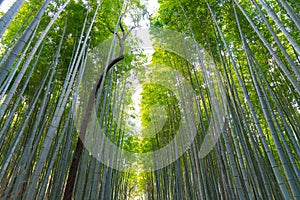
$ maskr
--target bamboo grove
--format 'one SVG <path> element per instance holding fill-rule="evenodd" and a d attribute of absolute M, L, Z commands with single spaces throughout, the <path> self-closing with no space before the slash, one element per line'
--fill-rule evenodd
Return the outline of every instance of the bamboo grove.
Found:
<path fill-rule="evenodd" d="M 300 148 L 299 144 L 300 126 L 300 3 L 295 0 L 216 0 L 158 0 L 159 8 L 156 13 L 147 13 L 147 1 L 131 0 L 43 0 L 18 0 L 0 17 L 0 199 L 123 199 L 169 200 L 196 199 L 300 199 Z M 137 118 L 128 108 L 134 110 L 131 88 L 137 83 L 129 81 L 132 74 L 142 77 L 150 71 L 143 66 L 150 62 L 150 69 L 165 73 L 163 67 L 153 67 L 167 65 L 181 74 L 196 94 L 194 101 L 197 106 L 197 126 L 196 135 L 190 147 L 176 160 L 163 168 L 151 171 L 138 170 L 134 171 L 119 170 L 102 163 L 83 145 L 90 127 L 93 105 L 100 128 L 113 144 L 130 152 L 150 152 L 164 147 L 176 137 L 180 120 L 184 118 L 180 100 L 171 90 L 158 84 L 150 83 L 142 85 L 139 114 L 142 128 L 136 137 L 133 126 L 128 126 Z M 140 27 L 140 22 L 146 18 L 150 19 L 150 33 L 154 35 L 157 28 L 173 30 L 193 39 L 199 46 L 195 59 L 205 62 L 200 54 L 205 51 L 212 60 L 212 67 L 224 92 L 220 98 L 226 103 L 224 124 L 219 131 L 220 136 L 208 155 L 200 156 L 199 152 L 207 134 L 214 106 L 208 86 L 209 72 L 171 51 L 155 48 L 150 61 L 129 36 Z M 91 90 L 87 91 L 79 86 L 85 79 L 84 74 L 89 61 L 89 54 L 100 44 L 109 46 L 99 53 L 102 66 L 89 72 L 96 82 L 85 86 Z M 76 110 L 78 96 L 81 92 L 88 103 L 86 112 Z M 114 159 L 105 148 L 99 151 L 100 157 L 107 157 L 110 163 Z M 145 129 L 152 124 L 156 128 L 155 135 L 147 135 Z M 152 109 L 158 104 L 164 107 L 163 111 Z M 179 94 L 187 88 L 178 87 Z M 132 23 L 126 23 L 126 19 L 130 19 Z M 82 121 L 81 128 L 76 126 Z M 163 163 L 167 158 L 160 158 Z"/>

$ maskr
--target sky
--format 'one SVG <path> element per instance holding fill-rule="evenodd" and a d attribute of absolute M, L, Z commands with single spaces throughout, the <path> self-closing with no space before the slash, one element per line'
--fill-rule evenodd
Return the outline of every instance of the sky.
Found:
<path fill-rule="evenodd" d="M 140 106 L 142 95 L 141 97 L 142 90 L 142 86 L 138 81 L 138 77 L 131 76 L 133 77 L 129 77 L 130 81 L 134 83 L 135 86 L 134 91 L 132 98 L 133 101 L 131 105 L 134 109 L 132 110 L 126 110 L 130 116 L 131 113 L 132 114 L 137 117 L 136 118 L 132 117 L 128 117 L 126 125 L 129 126 L 133 133 L 134 134 L 138 136 L 141 136 L 142 126 L 140 112 Z M 152 53 L 154 52 L 151 41 L 149 31 L 149 26 L 148 26 L 150 22 L 149 19 L 143 19 L 143 20 L 139 22 L 140 27 L 136 29 L 133 30 L 133 36 L 138 38 L 140 39 L 139 46 L 143 49 L 144 53 L 148 56 L 148 60 L 151 60 Z M 147 11 L 148 11 L 150 15 L 155 13 L 157 10 L 159 6 L 157 0 L 141 0 L 141 2 L 147 6 Z M 128 22 L 125 18 L 125 23 L 130 26 L 130 22 Z"/>
<path fill-rule="evenodd" d="M 158 9 L 159 5 L 157 0 L 144 0 L 141 2 L 146 2 L 148 12 L 151 14 L 153 13 Z"/>
<path fill-rule="evenodd" d="M 0 12 L 6 12 L 15 1 L 16 0 L 4 0 L 0 6 Z"/>

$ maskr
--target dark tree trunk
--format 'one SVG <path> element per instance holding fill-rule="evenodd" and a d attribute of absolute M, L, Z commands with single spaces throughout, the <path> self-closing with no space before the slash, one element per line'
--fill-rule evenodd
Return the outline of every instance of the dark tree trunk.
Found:
<path fill-rule="evenodd" d="M 124 59 L 124 42 L 127 36 L 128 36 L 128 32 L 126 35 L 121 23 L 120 26 L 123 35 L 122 38 L 116 33 L 117 36 L 119 40 L 120 49 L 120 53 L 118 57 L 113 60 L 112 60 L 99 77 L 93 88 L 90 95 L 87 108 L 85 112 L 85 115 L 82 122 L 80 130 L 80 134 L 78 137 L 75 151 L 73 157 L 68 176 L 67 184 L 65 190 L 63 199 L 66 200 L 71 200 L 74 188 L 77 173 L 80 159 L 82 154 L 83 148 L 83 143 L 85 138 L 86 130 L 88 126 L 88 123 L 91 117 L 92 110 L 93 108 L 96 95 L 100 87 L 103 77 L 105 71 L 108 72 L 113 66 L 119 62 Z"/>

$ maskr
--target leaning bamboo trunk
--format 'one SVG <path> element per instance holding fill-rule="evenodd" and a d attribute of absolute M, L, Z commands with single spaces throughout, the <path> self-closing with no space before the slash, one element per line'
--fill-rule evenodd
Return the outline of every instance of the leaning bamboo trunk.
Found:
<path fill-rule="evenodd" d="M 265 38 L 258 29 L 255 25 L 251 19 L 245 11 L 241 6 L 236 0 L 234 0 L 235 3 L 246 18 L 250 24 L 261 40 L 269 52 L 275 59 L 284 73 L 290 81 L 294 87 L 296 91 L 300 94 L 300 87 L 298 83 L 293 77 L 282 61 L 278 56 L 274 50 L 272 48 Z"/>
<path fill-rule="evenodd" d="M 250 49 L 246 42 L 239 24 L 239 21 L 237 16 L 235 12 L 235 15 L 239 30 L 243 44 L 244 49 L 245 51 L 248 64 L 254 84 L 262 109 L 268 125 L 269 125 L 271 133 L 273 137 L 275 145 L 285 172 L 287 177 L 288 182 L 293 194 L 293 196 L 296 200 L 299 196 L 299 195 L 295 186 L 295 181 L 293 176 L 288 165 L 285 154 L 284 155 L 283 149 L 278 137 L 277 132 L 274 126 L 273 122 L 271 118 L 271 115 L 268 110 L 267 105 L 268 102 L 266 103 L 262 96 L 262 92 L 263 88 L 261 89 L 258 83 L 258 81 L 254 74 L 253 65 L 250 59 L 249 54 Z"/>
<path fill-rule="evenodd" d="M 20 83 L 31 61 L 39 47 L 42 42 L 48 33 L 53 24 L 58 18 L 61 13 L 67 5 L 69 2 L 69 0 L 60 8 L 60 9 L 51 20 L 39 38 L 35 45 L 31 51 L 29 56 L 27 58 L 13 85 L 10 90 L 3 103 L 0 108 L 0 117 L 3 117 L 4 114 L 11 101 L 12 98 L 16 91 L 16 90 Z M 0 77 L 2 74 L 1 72 Z"/>
<path fill-rule="evenodd" d="M 299 56 L 300 54 L 300 47 L 299 45 L 290 34 L 287 30 L 271 7 L 269 6 L 267 2 L 264 1 L 266 0 L 261 0 L 260 2 L 263 7 L 275 22 L 280 30 L 282 31 L 290 43 L 295 49 L 298 54 Z"/>
<path fill-rule="evenodd" d="M 41 8 L 38 13 L 34 18 L 26 29 L 23 33 L 21 37 L 18 41 L 14 48 L 8 57 L 3 66 L 1 66 L 0 73 L 0 86 L 3 83 L 8 73 L 19 54 L 22 50 L 32 33 L 35 28 L 40 21 L 42 16 L 46 10 L 46 9 L 51 1 L 52 0 L 46 0 L 42 7 Z"/>
<path fill-rule="evenodd" d="M 210 7 L 208 3 L 207 4 L 213 18 L 215 24 L 220 34 L 227 51 L 230 57 L 231 62 L 233 65 L 239 81 L 240 85 L 242 86 L 243 92 L 245 96 L 253 118 L 258 131 L 259 131 L 260 138 L 262 142 L 270 162 L 274 171 L 277 180 L 281 190 L 285 198 L 289 199 L 291 198 L 289 194 L 288 190 L 282 176 L 281 175 L 279 171 L 279 169 L 271 152 L 269 148 L 268 144 L 266 140 L 266 136 L 264 134 L 256 113 L 245 86 L 240 76 L 240 73 L 237 68 L 235 62 L 236 64 L 235 60 L 232 55 L 225 39 L 224 35 L 221 30 Z M 235 3 L 238 5 L 236 1 Z"/>
<path fill-rule="evenodd" d="M 0 37 L 2 37 L 2 36 L 7 29 L 8 27 L 23 4 L 25 0 L 16 0 L 15 2 L 5 14 L 1 17 L 0 22 Z M 0 3 L 1 5 L 1 1 Z"/>

